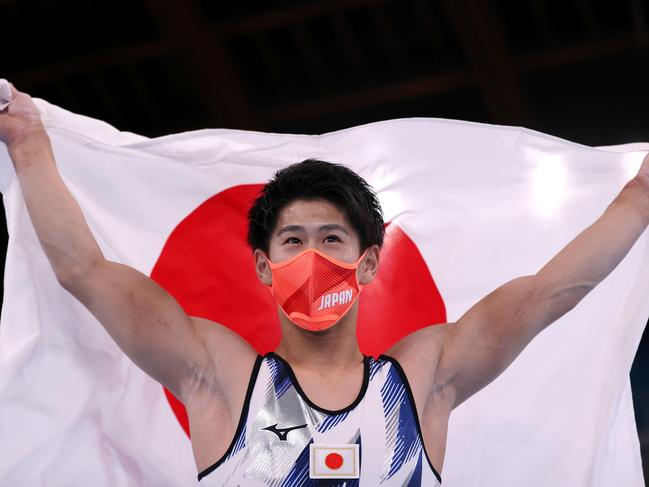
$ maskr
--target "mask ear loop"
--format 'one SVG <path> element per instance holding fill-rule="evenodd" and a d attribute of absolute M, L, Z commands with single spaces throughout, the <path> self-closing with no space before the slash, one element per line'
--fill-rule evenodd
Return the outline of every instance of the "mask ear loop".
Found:
<path fill-rule="evenodd" d="M 360 292 L 365 285 L 366 284 L 361 284 L 359 277 L 360 264 L 367 254 L 369 249 L 369 246 L 361 255 L 355 263 L 356 269 L 356 281 L 359 287 L 359 294 L 360 296 Z"/>
<path fill-rule="evenodd" d="M 266 261 L 266 263 L 270 272 L 271 285 L 266 285 L 266 286 L 272 294 L 272 285 L 273 277 L 272 278 L 273 271 L 272 273 L 273 268 L 272 264 L 273 264 L 270 258 L 266 252 L 260 249 L 263 256 Z"/>

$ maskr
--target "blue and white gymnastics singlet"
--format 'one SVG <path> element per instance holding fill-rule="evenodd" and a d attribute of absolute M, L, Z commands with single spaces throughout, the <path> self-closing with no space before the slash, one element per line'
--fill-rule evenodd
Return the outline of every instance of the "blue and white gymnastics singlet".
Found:
<path fill-rule="evenodd" d="M 441 486 L 441 480 L 426 454 L 410 388 L 399 364 L 390 357 L 382 356 L 377 360 L 365 357 L 363 385 L 357 399 L 347 408 L 337 411 L 328 411 L 313 404 L 303 392 L 289 364 L 277 355 L 272 353 L 256 359 L 238 427 L 231 445 L 220 460 L 199 474 L 200 484 L 206 486 L 271 486 L 275 487 L 322 486 L 330 487 L 425 486 Z"/>

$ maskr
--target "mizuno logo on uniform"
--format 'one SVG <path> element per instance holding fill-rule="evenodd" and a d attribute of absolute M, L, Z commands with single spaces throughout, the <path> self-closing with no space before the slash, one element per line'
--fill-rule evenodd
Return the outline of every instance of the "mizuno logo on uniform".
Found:
<path fill-rule="evenodd" d="M 266 430 L 276 434 L 280 441 L 287 441 L 287 436 L 289 432 L 297 429 L 306 428 L 307 424 L 285 428 L 277 428 L 278 423 L 261 429 Z"/>
<path fill-rule="evenodd" d="M 351 289 L 342 291 L 326 294 L 321 297 L 321 301 L 320 306 L 318 310 L 329 308 L 341 304 L 346 304 L 352 301 L 353 297 L 353 293 Z"/>

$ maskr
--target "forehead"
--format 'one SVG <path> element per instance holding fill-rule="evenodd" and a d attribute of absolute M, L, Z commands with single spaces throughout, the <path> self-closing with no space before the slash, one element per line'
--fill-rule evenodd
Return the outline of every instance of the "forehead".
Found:
<path fill-rule="evenodd" d="M 331 223 L 336 223 L 351 228 L 344 212 L 340 210 L 336 205 L 324 200 L 294 200 L 284 207 L 279 213 L 276 228 L 278 230 L 287 225 L 296 225 L 307 226 Z"/>

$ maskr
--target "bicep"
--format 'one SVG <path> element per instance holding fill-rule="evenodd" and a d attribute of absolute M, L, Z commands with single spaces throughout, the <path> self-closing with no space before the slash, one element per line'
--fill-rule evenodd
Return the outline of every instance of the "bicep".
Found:
<path fill-rule="evenodd" d="M 172 296 L 150 278 L 129 266 L 104 260 L 84 276 L 65 286 L 99 321 L 123 352 L 141 369 L 181 398 L 185 395 L 183 390 L 192 377 L 203 374 L 212 368 L 205 345 L 200 339 L 189 317 Z"/>

